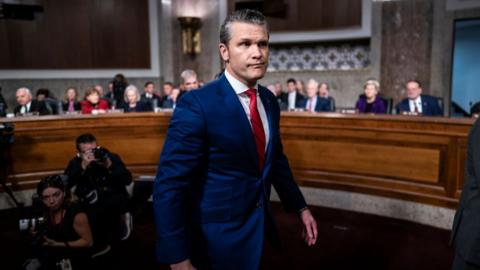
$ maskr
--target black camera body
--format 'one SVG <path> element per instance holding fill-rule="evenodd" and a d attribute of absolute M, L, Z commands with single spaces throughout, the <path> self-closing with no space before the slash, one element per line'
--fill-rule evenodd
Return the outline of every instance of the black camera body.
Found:
<path fill-rule="evenodd" d="M 107 149 L 100 146 L 98 146 L 92 150 L 93 154 L 95 158 L 95 160 L 101 161 L 105 161 L 108 157 L 109 155 L 109 151 Z"/>
<path fill-rule="evenodd" d="M 14 127 L 13 123 L 0 123 L 0 145 L 5 144 L 12 144 L 14 140 Z"/>

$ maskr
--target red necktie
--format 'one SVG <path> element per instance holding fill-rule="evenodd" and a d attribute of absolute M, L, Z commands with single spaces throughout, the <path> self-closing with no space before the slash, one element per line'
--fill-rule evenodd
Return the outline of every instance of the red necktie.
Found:
<path fill-rule="evenodd" d="M 257 100 L 256 89 L 249 89 L 245 92 L 250 100 L 249 107 L 250 115 L 250 119 L 252 126 L 253 133 L 255 140 L 256 145 L 260 171 L 262 171 L 264 165 L 265 159 L 265 150 L 266 140 L 262 122 L 257 108 Z"/>

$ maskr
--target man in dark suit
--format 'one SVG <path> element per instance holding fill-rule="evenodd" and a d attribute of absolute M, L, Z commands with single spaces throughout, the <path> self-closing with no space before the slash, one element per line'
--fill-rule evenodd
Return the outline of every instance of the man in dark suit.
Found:
<path fill-rule="evenodd" d="M 291 78 L 287 80 L 287 89 L 288 93 L 286 96 L 286 101 L 285 101 L 288 105 L 288 109 L 291 110 L 301 107 L 304 101 L 305 97 L 297 91 L 296 80 L 292 78 Z"/>
<path fill-rule="evenodd" d="M 147 83 L 146 81 L 144 88 L 144 92 L 141 96 L 141 102 L 142 102 L 147 105 L 149 111 L 155 111 L 155 108 L 160 107 L 162 106 L 162 102 L 161 97 L 156 94 L 155 91 L 155 86 L 153 82 L 149 81 Z"/>
<path fill-rule="evenodd" d="M 165 82 L 163 85 L 163 91 L 161 101 L 161 107 L 165 109 L 173 108 L 174 101 L 173 100 L 172 95 L 174 87 L 173 83 L 171 82 Z"/>
<path fill-rule="evenodd" d="M 172 269 L 245 269 L 254 270 L 259 268 L 265 237 L 275 244 L 279 242 L 269 200 L 271 185 L 273 184 L 286 210 L 298 213 L 306 233 L 305 240 L 309 246 L 316 242 L 317 230 L 315 221 L 298 187 L 294 181 L 286 157 L 283 153 L 279 130 L 280 111 L 274 95 L 267 89 L 257 84 L 258 80 L 264 76 L 268 63 L 268 33 L 265 17 L 256 10 L 239 10 L 229 15 L 221 27 L 219 51 L 226 67 L 224 75 L 200 89 L 186 93 L 178 102 L 170 123 L 161 157 L 154 187 L 154 206 L 157 234 L 157 257 L 159 261 L 171 264 Z"/>
<path fill-rule="evenodd" d="M 480 220 L 480 145 L 479 141 L 480 135 L 480 121 L 477 120 L 469 132 L 467 154 L 464 177 L 464 184 L 453 224 L 451 239 L 455 246 L 455 257 L 453 265 L 453 270 L 480 269 L 480 240 L 479 236 Z"/>
<path fill-rule="evenodd" d="M 443 116 L 443 110 L 440 106 L 437 98 L 432 96 L 426 95 L 422 95 L 422 90 L 421 83 L 415 80 L 407 81 L 406 87 L 407 93 L 407 97 L 397 104 L 396 108 L 397 114 L 401 114 L 405 112 L 409 112 L 416 113 L 427 116 Z"/>
<path fill-rule="evenodd" d="M 318 87 L 319 85 L 317 81 L 313 79 L 310 79 L 307 83 L 306 87 L 307 97 L 305 98 L 301 107 L 305 109 L 305 111 L 310 112 L 327 112 L 331 111 L 331 101 L 327 98 L 320 97 L 318 94 Z"/>
<path fill-rule="evenodd" d="M 34 100 L 33 101 L 31 91 L 27 88 L 24 87 L 17 89 L 16 94 L 17 105 L 14 109 L 14 113 L 15 115 L 20 114 L 25 114 L 37 112 L 41 115 L 46 115 L 50 114 L 49 110 L 47 108 L 44 103 L 36 100 Z"/>

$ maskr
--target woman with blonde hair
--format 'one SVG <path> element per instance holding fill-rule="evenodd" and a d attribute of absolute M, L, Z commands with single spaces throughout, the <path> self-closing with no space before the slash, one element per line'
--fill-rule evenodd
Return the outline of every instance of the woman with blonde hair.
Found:
<path fill-rule="evenodd" d="M 78 101 L 78 92 L 76 88 L 74 87 L 70 87 L 65 90 L 64 98 L 62 104 L 64 113 L 65 112 L 70 112 L 79 111 L 81 110 L 81 106 L 79 102 Z"/>
<path fill-rule="evenodd" d="M 367 80 L 364 85 L 364 94 L 362 94 L 356 104 L 356 109 L 361 113 L 368 113 L 385 114 L 386 110 L 385 101 L 377 95 L 379 91 L 380 86 L 379 82 L 375 80 Z"/>

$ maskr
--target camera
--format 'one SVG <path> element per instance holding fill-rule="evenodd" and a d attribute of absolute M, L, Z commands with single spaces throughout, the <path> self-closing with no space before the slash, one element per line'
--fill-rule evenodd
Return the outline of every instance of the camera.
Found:
<path fill-rule="evenodd" d="M 40 228 L 41 228 L 44 223 L 44 218 L 42 217 L 34 217 L 36 218 L 26 219 L 20 219 L 19 222 L 19 227 L 20 231 L 36 231 Z"/>
<path fill-rule="evenodd" d="M 14 138 L 13 133 L 14 135 L 14 125 L 11 123 L 5 123 L 1 124 L 0 122 L 0 144 L 9 144 L 13 143 Z"/>
<path fill-rule="evenodd" d="M 105 148 L 98 146 L 92 150 L 93 154 L 95 158 L 95 160 L 101 161 L 105 161 L 108 157 L 109 151 Z"/>

